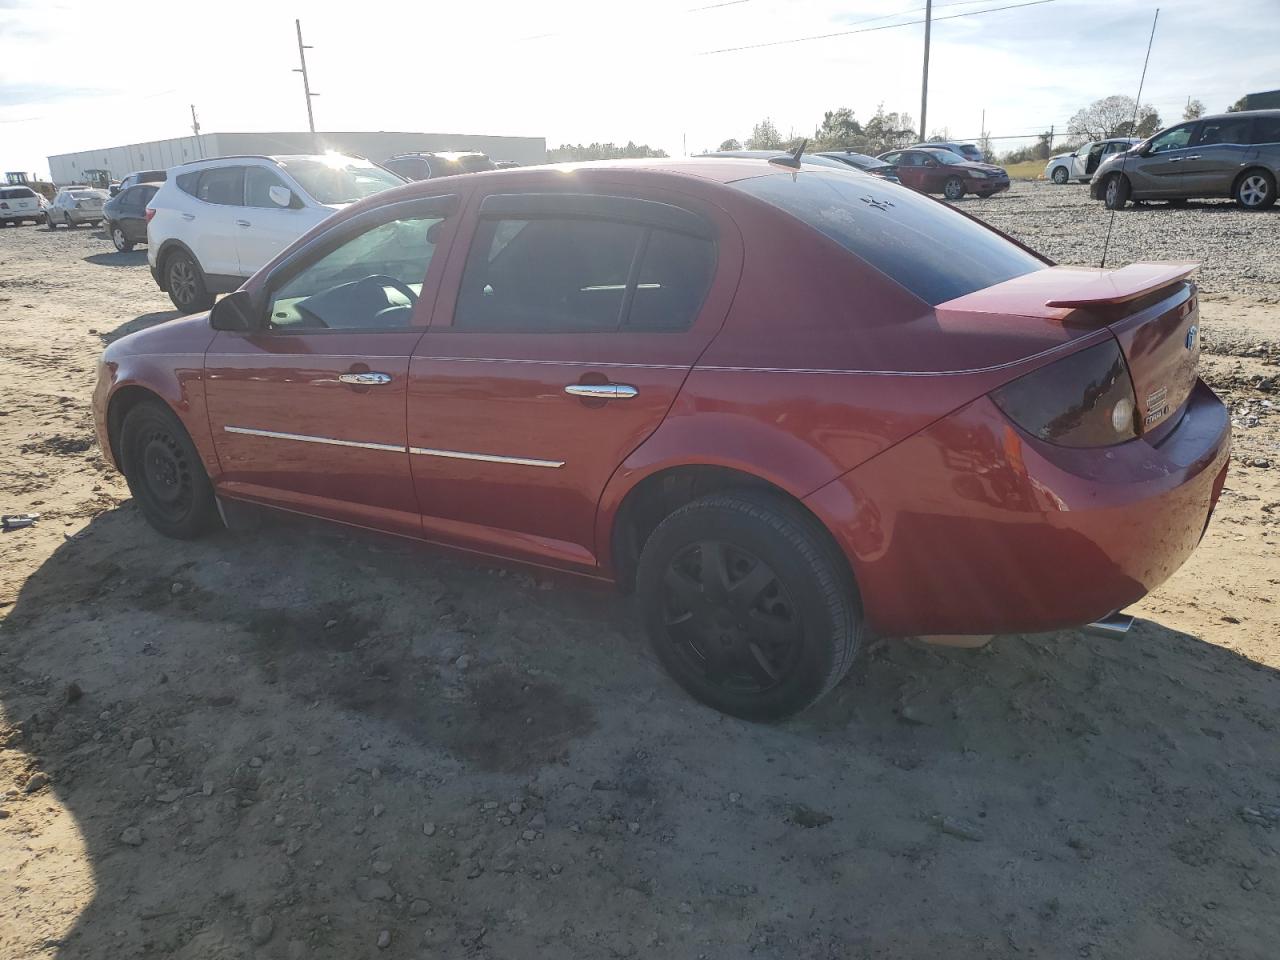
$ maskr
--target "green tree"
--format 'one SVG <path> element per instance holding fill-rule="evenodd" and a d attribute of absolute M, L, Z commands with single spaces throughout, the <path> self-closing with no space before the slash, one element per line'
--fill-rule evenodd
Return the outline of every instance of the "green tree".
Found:
<path fill-rule="evenodd" d="M 599 160 L 604 159 L 666 157 L 665 151 L 642 144 L 637 145 L 634 141 L 629 141 L 625 146 L 619 146 L 613 143 L 592 143 L 588 145 L 578 145 L 563 144 L 547 151 L 547 160 L 552 163 L 560 162 Z"/>
<path fill-rule="evenodd" d="M 1149 106 L 1138 107 L 1134 99 L 1125 95 L 1113 95 L 1096 101 L 1088 106 L 1077 111 L 1068 122 L 1068 134 L 1086 141 L 1126 136 L 1150 136 L 1162 127 L 1160 116 L 1154 108 Z M 1137 123 L 1133 123 L 1136 111 Z"/>
<path fill-rule="evenodd" d="M 738 151 L 742 149 L 742 144 L 736 139 L 731 138 L 723 141 L 717 149 L 720 151 Z"/>
<path fill-rule="evenodd" d="M 1183 111 L 1182 118 L 1184 121 L 1188 121 L 1200 118 L 1205 112 L 1205 106 L 1203 102 L 1197 99 L 1190 99 Z"/>
<path fill-rule="evenodd" d="M 863 126 L 866 153 L 875 154 L 908 146 L 915 140 L 915 123 L 910 114 L 905 112 L 886 112 L 882 102 L 877 108 L 876 114 Z"/>
<path fill-rule="evenodd" d="M 1247 106 L 1247 96 L 1243 96 L 1226 108 L 1228 112 L 1240 112 L 1245 110 Z"/>
<path fill-rule="evenodd" d="M 783 145 L 783 140 L 771 119 L 766 118 L 754 125 L 751 136 L 745 144 L 748 149 L 756 150 L 777 149 Z"/>
<path fill-rule="evenodd" d="M 862 145 L 864 141 L 862 125 L 855 119 L 853 110 L 845 106 L 832 111 L 825 111 L 822 123 L 816 129 L 811 144 L 812 150 L 848 150 Z"/>

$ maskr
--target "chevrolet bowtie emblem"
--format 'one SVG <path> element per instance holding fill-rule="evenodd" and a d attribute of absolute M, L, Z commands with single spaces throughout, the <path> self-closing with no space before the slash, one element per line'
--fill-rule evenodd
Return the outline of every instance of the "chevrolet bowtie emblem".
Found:
<path fill-rule="evenodd" d="M 877 209 L 883 210 L 895 205 L 890 201 L 876 199 L 870 196 L 864 196 L 859 198 L 865 203 Z"/>

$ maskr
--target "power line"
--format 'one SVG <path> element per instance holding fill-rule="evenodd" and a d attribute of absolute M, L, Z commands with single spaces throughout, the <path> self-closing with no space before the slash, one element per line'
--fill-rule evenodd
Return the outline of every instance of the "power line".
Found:
<path fill-rule="evenodd" d="M 726 1 L 687 9 L 683 12 L 691 13 L 731 6 L 738 5 L 750 2 L 750 0 L 724 0 Z"/>
<path fill-rule="evenodd" d="M 704 56 L 786 45 L 832 38 L 922 24 L 925 20 L 919 19 L 904 22 L 788 39 L 699 52 L 696 56 Z M 931 18 L 933 22 L 953 19 L 1055 2 L 1055 0 L 1030 0 L 1026 2 Z M 883 16 L 871 19 L 876 20 L 887 18 Z"/>

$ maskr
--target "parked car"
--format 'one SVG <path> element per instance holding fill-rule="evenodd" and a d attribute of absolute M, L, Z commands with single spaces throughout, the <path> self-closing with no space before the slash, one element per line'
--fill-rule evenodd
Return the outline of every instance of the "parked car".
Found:
<path fill-rule="evenodd" d="M 133 249 L 134 245 L 147 242 L 147 206 L 159 189 L 160 183 L 145 182 L 128 187 L 107 201 L 103 208 L 107 234 L 118 252 L 127 252 Z"/>
<path fill-rule="evenodd" d="M 832 159 L 867 173 L 895 182 L 900 182 L 894 166 L 871 156 L 850 151 L 825 151 L 815 155 Z"/>
<path fill-rule="evenodd" d="M 59 224 L 72 228 L 87 222 L 93 226 L 101 225 L 103 217 L 103 205 L 108 198 L 107 192 L 101 189 L 79 186 L 71 186 L 60 189 L 46 212 L 46 221 L 49 229 L 55 229 Z"/>
<path fill-rule="evenodd" d="M 908 149 L 917 149 L 938 148 L 947 150 L 960 156 L 966 160 L 977 163 L 985 163 L 986 159 L 981 150 L 975 145 L 970 143 L 950 142 L 941 142 L 919 143 L 913 145 Z"/>
<path fill-rule="evenodd" d="M 174 168 L 148 205 L 148 257 L 153 277 L 179 310 L 187 313 L 210 309 L 215 294 L 233 290 L 290 244 L 335 211 L 351 203 L 405 182 L 402 178 L 366 160 L 331 153 L 322 155 L 246 156 L 194 161 Z"/>
<path fill-rule="evenodd" d="M 984 198 L 1008 189 L 1010 184 L 1007 172 L 998 166 L 970 161 L 948 150 L 937 147 L 893 151 L 880 155 L 879 159 L 893 165 L 902 184 L 925 193 L 942 193 L 948 200 L 959 200 L 968 192 Z"/>
<path fill-rule="evenodd" d="M 720 151 L 704 154 L 703 157 L 719 158 L 767 160 L 788 157 L 787 152 L 782 150 L 737 150 L 735 151 Z M 847 172 L 852 166 L 839 160 L 819 154 L 805 153 L 800 156 L 801 163 Z"/>
<path fill-rule="evenodd" d="M 385 161 L 383 166 L 407 180 L 418 181 L 448 176 L 496 169 L 497 165 L 485 154 L 473 151 L 458 151 L 402 154 Z"/>
<path fill-rule="evenodd" d="M 1082 182 L 1088 182 L 1102 161 L 1116 153 L 1122 153 L 1142 140 L 1139 138 L 1114 138 L 1105 140 L 1087 142 L 1074 151 L 1055 155 L 1048 160 L 1043 175 L 1057 184 L 1062 185 L 1073 179 Z"/>
<path fill-rule="evenodd" d="M 1280 164 L 1280 110 L 1260 110 L 1222 114 L 1179 124 L 1158 133 L 1127 152 L 1114 155 L 1100 164 L 1090 183 L 1091 198 L 1104 201 L 1109 209 L 1123 208 L 1129 200 L 1165 199 L 1178 204 L 1188 199 L 1231 197 L 1244 209 L 1261 210 L 1276 203 Z"/>
<path fill-rule="evenodd" d="M 1163 582 L 1197 546 L 1226 478 L 1230 430 L 1227 409 L 1198 377 L 1197 295 L 1189 264 L 1136 264 L 1110 271 L 1057 266 L 974 219 L 900 186 L 830 169 L 698 158 L 497 171 L 403 186 L 336 214 L 205 314 L 156 326 L 113 341 L 99 366 L 93 405 L 101 448 L 124 473 L 143 516 L 164 535 L 193 538 L 220 525 L 219 507 L 249 502 L 614 582 L 636 594 L 656 656 L 692 695 L 723 711 L 757 720 L 783 717 L 816 701 L 843 677 L 865 636 L 964 635 L 1054 630 L 1106 619 Z"/>
<path fill-rule="evenodd" d="M 111 196 L 113 197 L 133 186 L 143 183 L 163 183 L 167 177 L 167 170 L 148 170 L 135 172 L 130 174 L 117 184 L 113 184 L 109 191 Z"/>
<path fill-rule="evenodd" d="M 25 221 L 39 224 L 46 220 L 41 196 L 29 187 L 28 186 L 0 186 L 0 226 L 6 226 L 11 223 L 18 225 Z"/>

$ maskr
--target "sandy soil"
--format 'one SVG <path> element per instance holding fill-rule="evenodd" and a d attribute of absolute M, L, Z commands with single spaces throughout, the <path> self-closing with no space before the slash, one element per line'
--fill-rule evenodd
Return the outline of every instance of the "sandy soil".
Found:
<path fill-rule="evenodd" d="M 0 536 L 0 957 L 15 958 L 696 957 L 856 958 L 939 957 L 1272 958 L 1280 947 L 1280 580 L 1279 307 L 1205 296 L 1206 377 L 1230 401 L 1237 424 L 1235 464 L 1203 546 L 1172 580 L 1138 606 L 1141 622 L 1123 642 L 1066 633 L 1004 637 L 980 652 L 873 643 L 846 682 L 814 712 L 779 727 L 750 726 L 697 707 L 651 662 L 627 604 L 607 593 L 294 521 L 273 520 L 194 544 L 165 541 L 147 527 L 94 446 L 88 409 L 95 359 L 106 339 L 174 315 L 147 275 L 144 253 L 116 255 L 98 232 L 0 230 L 0 513 L 42 512 L 38 526 Z"/>

